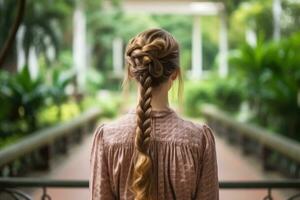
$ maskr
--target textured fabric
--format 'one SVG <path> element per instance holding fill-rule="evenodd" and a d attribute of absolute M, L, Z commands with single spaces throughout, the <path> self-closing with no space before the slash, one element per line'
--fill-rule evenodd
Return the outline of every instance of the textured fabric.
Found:
<path fill-rule="evenodd" d="M 150 155 L 153 161 L 153 175 L 154 181 L 153 200 L 169 200 L 173 199 L 182 200 L 196 199 L 199 200 L 219 200 L 219 193 L 215 141 L 212 131 L 206 124 L 200 125 L 180 118 L 172 109 L 161 111 L 152 111 L 152 130 L 149 148 Z M 90 189 L 92 200 L 108 200 L 112 199 L 131 200 L 135 198 L 130 190 L 130 175 L 133 166 L 134 143 L 136 120 L 135 110 L 132 110 L 114 122 L 100 125 L 95 131 L 91 155 L 91 166 Z"/>

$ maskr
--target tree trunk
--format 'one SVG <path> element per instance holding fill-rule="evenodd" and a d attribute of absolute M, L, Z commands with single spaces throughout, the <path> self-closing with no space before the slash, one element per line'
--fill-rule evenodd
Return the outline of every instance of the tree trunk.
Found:
<path fill-rule="evenodd" d="M 3 68 L 3 65 L 5 58 L 6 60 L 7 54 L 11 48 L 14 43 L 15 38 L 19 27 L 24 15 L 26 3 L 26 0 L 19 0 L 18 8 L 17 13 L 17 15 L 14 23 L 10 31 L 7 39 L 4 43 L 4 46 L 2 50 L 1 48 L 0 55 L 0 69 Z"/>

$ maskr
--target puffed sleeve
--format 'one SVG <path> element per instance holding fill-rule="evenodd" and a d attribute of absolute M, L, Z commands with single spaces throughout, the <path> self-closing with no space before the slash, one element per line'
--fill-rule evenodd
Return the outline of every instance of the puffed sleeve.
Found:
<path fill-rule="evenodd" d="M 90 192 L 90 199 L 93 200 L 109 200 L 114 199 L 114 197 L 110 184 L 108 171 L 107 166 L 107 160 L 105 148 L 103 140 L 103 126 L 105 125 L 100 125 L 95 131 L 92 146 L 90 161 L 90 178 L 89 182 Z"/>
<path fill-rule="evenodd" d="M 216 152 L 215 141 L 214 137 L 213 132 L 207 125 L 203 125 L 202 129 L 204 134 L 204 145 L 205 145 L 202 158 L 200 165 L 203 166 L 199 169 L 201 169 L 198 180 L 197 189 L 196 199 L 199 200 L 218 200 L 219 198 L 219 193 L 218 172 L 217 161 Z"/>

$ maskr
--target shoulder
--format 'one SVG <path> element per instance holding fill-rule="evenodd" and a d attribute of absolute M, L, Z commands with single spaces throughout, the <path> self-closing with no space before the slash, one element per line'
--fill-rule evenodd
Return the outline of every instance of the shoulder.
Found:
<path fill-rule="evenodd" d="M 202 144 L 207 142 L 209 140 L 213 140 L 214 142 L 214 135 L 213 131 L 207 124 L 193 121 L 184 118 L 176 114 L 176 116 L 174 119 L 173 124 L 175 124 L 175 128 L 176 136 L 184 140 L 199 144 L 200 143 Z"/>
<path fill-rule="evenodd" d="M 117 143 L 121 143 L 128 139 L 129 139 L 130 135 L 131 135 L 133 129 L 134 131 L 135 124 L 135 120 L 134 115 L 126 114 L 122 116 L 113 121 L 102 123 L 96 127 L 94 134 L 94 139 L 99 138 L 106 144 Z"/>
<path fill-rule="evenodd" d="M 215 139 L 214 132 L 210 127 L 210 126 L 205 123 L 200 123 L 194 122 L 187 120 L 182 119 L 184 125 L 182 126 L 188 133 L 192 139 L 192 143 L 195 143 L 200 146 L 203 151 L 213 153 L 215 150 Z"/>
<path fill-rule="evenodd" d="M 98 148 L 97 147 L 101 145 L 103 141 L 103 130 L 104 124 L 99 124 L 101 125 L 98 125 L 95 129 L 93 133 L 92 148 L 92 153 L 96 151 L 94 150 Z"/>

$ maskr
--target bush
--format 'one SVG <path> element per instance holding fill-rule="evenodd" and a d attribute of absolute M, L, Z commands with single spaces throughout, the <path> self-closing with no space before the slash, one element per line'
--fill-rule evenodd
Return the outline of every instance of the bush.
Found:
<path fill-rule="evenodd" d="M 118 113 L 119 112 L 122 99 L 121 100 L 120 94 L 111 92 L 107 90 L 101 90 L 98 95 L 98 96 L 95 97 L 91 96 L 87 97 L 82 101 L 82 105 L 83 109 L 86 109 L 90 107 L 95 107 L 95 106 L 100 108 L 102 112 L 102 116 L 109 118 L 111 118 L 115 117 Z"/>
<path fill-rule="evenodd" d="M 37 128 L 37 114 L 42 107 L 46 105 L 46 101 L 49 96 L 49 88 L 44 84 L 40 78 L 32 80 L 29 73 L 28 67 L 25 66 L 21 72 L 12 76 L 12 75 L 4 71 L 1 72 L 0 77 L 1 84 L 0 87 L 0 102 L 1 100 L 0 108 L 1 112 L 0 117 L 0 137 L 6 137 L 19 132 L 23 133 L 27 133 L 32 131 Z"/>
<path fill-rule="evenodd" d="M 215 101 L 218 106 L 224 110 L 235 113 L 239 111 L 240 107 L 241 104 L 244 99 L 244 92 L 245 88 L 237 79 L 230 77 L 229 77 L 225 79 L 218 79 L 216 82 L 214 90 L 214 95 Z"/>
<path fill-rule="evenodd" d="M 184 110 L 186 114 L 192 117 L 196 117 L 201 115 L 200 113 L 201 105 L 206 104 L 204 103 L 209 103 L 213 102 L 214 98 L 213 97 L 213 86 L 210 82 L 202 81 L 188 81 L 185 83 L 184 96 Z"/>
<path fill-rule="evenodd" d="M 277 132 L 281 132 L 283 135 L 300 140 L 300 136 L 296 134 L 300 131 L 300 110 L 299 99 L 300 77 L 300 66 L 299 68 L 300 58 L 298 55 L 300 51 L 300 32 L 288 38 L 284 39 L 279 42 L 269 42 L 267 43 L 261 40 L 259 41 L 257 46 L 253 47 L 245 44 L 238 50 L 236 55 L 231 58 L 231 66 L 234 67 L 235 75 L 243 78 L 243 81 L 247 89 L 245 93 L 251 109 L 255 111 L 255 117 L 253 120 L 263 126 L 271 128 Z"/>
<path fill-rule="evenodd" d="M 8 139 L 7 137 L 14 137 L 14 135 L 22 135 L 29 134 L 40 128 L 45 124 L 50 123 L 54 119 L 44 119 L 40 113 L 43 113 L 45 108 L 51 110 L 54 107 L 60 108 L 63 103 L 67 101 L 69 97 L 65 92 L 66 87 L 74 78 L 74 74 L 55 70 L 49 71 L 52 73 L 39 73 L 37 78 L 33 79 L 31 78 L 28 66 L 24 66 L 22 70 L 15 74 L 11 74 L 5 71 L 0 71 L 0 83 L 1 81 L 0 90 L 0 136 L 1 140 Z M 58 110 L 56 118 L 61 120 L 68 117 L 60 117 L 60 109 L 56 109 Z M 49 116 L 49 112 L 45 112 L 46 118 L 51 118 L 51 113 Z M 51 83 L 46 82 L 47 78 L 51 78 Z M 46 78 L 46 75 L 50 75 L 51 76 Z M 56 106 L 51 106 L 52 103 Z"/>
<path fill-rule="evenodd" d="M 38 114 L 38 122 L 40 126 L 47 126 L 52 125 L 56 123 L 68 121 L 77 116 L 80 114 L 80 107 L 77 102 L 73 101 L 63 102 L 60 106 L 55 105 L 51 105 L 43 108 Z"/>
<path fill-rule="evenodd" d="M 201 115 L 200 111 L 203 104 L 211 103 L 215 104 L 223 109 L 231 112 L 235 112 L 239 111 L 240 104 L 243 102 L 244 96 L 243 89 L 244 91 L 243 85 L 237 83 L 237 80 L 232 78 L 223 79 L 218 77 L 214 75 L 210 75 L 207 79 L 205 79 L 198 81 L 190 81 L 186 82 L 185 86 L 184 97 L 184 105 L 185 113 L 190 116 L 195 117 Z"/>

